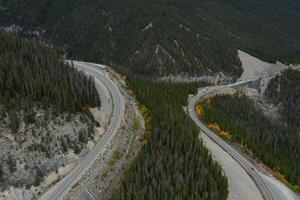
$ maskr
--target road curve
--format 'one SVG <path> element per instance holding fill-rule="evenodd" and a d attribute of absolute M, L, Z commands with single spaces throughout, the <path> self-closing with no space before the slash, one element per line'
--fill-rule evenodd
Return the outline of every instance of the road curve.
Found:
<path fill-rule="evenodd" d="M 238 152 L 234 149 L 227 143 L 224 141 L 217 135 L 214 132 L 207 128 L 206 124 L 199 120 L 196 114 L 194 109 L 197 102 L 201 98 L 206 96 L 212 92 L 208 92 L 204 89 L 199 91 L 197 95 L 193 97 L 192 98 L 189 102 L 188 107 L 188 112 L 193 121 L 199 126 L 202 131 L 225 151 L 234 159 L 238 162 L 241 166 L 251 177 L 254 180 L 262 195 L 265 200 L 278 200 L 282 199 L 281 197 L 277 195 L 269 185 L 262 177 L 260 173 L 251 163 Z M 249 82 L 253 81 L 251 80 L 247 81 L 243 81 L 239 83 L 231 84 L 230 86 L 236 86 L 240 84 L 244 84 L 248 82 Z M 228 86 L 221 86 L 219 87 L 215 87 L 219 90 L 223 88 Z"/>
<path fill-rule="evenodd" d="M 74 66 L 79 69 L 87 72 L 91 75 L 96 79 L 100 80 L 107 88 L 110 92 L 112 99 L 113 105 L 112 118 L 106 132 L 103 136 L 99 142 L 94 148 L 83 160 L 79 165 L 72 170 L 69 174 L 56 184 L 48 191 L 43 195 L 42 195 L 40 199 L 45 200 L 59 200 L 63 199 L 66 194 L 71 190 L 73 185 L 79 181 L 80 179 L 91 166 L 98 157 L 105 149 L 105 148 L 110 142 L 116 133 L 120 125 L 123 113 L 124 113 L 124 99 L 119 89 L 114 82 L 110 79 L 108 74 L 103 70 L 98 69 L 96 65 L 91 63 L 79 62 L 74 62 Z"/>

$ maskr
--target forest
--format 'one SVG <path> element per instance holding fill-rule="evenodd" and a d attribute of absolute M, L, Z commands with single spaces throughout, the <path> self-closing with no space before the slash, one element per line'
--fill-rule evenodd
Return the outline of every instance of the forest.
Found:
<path fill-rule="evenodd" d="M 281 74 L 272 79 L 268 85 L 267 89 L 265 93 L 266 98 L 272 103 L 280 106 L 279 110 L 282 116 L 284 121 L 290 126 L 298 127 L 298 130 L 300 130 L 300 84 L 299 86 L 300 80 L 300 71 L 290 69 L 285 71 Z"/>
<path fill-rule="evenodd" d="M 296 0 L 285 1 L 279 0 L 185 0 L 130 0 L 126 1 L 110 0 L 0 0 L 0 26 L 4 29 L 13 25 L 20 26 L 19 32 L 24 37 L 53 45 L 61 53 L 71 58 L 106 64 L 114 67 L 120 72 L 128 75 L 128 83 L 140 103 L 148 109 L 151 120 L 148 125 L 149 132 L 143 141 L 144 145 L 133 165 L 128 169 L 112 199 L 207 199 L 222 200 L 228 197 L 228 182 L 219 165 L 213 161 L 211 155 L 198 138 L 199 131 L 192 121 L 182 109 L 186 104 L 188 94 L 196 92 L 197 85 L 158 83 L 141 80 L 140 77 L 154 77 L 185 73 L 191 75 L 210 74 L 221 71 L 236 78 L 242 73 L 241 63 L 236 52 L 240 49 L 269 62 L 300 63 L 300 3 Z M 60 111 L 80 112 L 86 108 L 100 105 L 92 79 L 86 77 L 71 66 L 67 66 L 59 56 L 47 47 L 20 40 L 17 36 L 0 33 L 0 100 L 8 109 L 17 106 L 32 107 L 32 102 L 38 102 L 41 107 L 53 107 Z M 300 183 L 300 143 L 294 128 L 271 122 L 258 111 L 250 100 L 240 94 L 235 96 L 217 96 L 213 98 L 210 105 L 204 102 L 204 121 L 217 123 L 225 130 L 232 134 L 232 140 L 240 143 L 253 151 L 255 156 L 280 173 L 298 190 Z M 297 124 L 284 110 L 294 108 L 294 99 L 288 100 L 283 96 L 274 103 L 282 102 L 282 113 L 287 119 L 288 123 Z M 276 92 L 275 85 L 268 94 L 271 99 Z M 279 77 L 274 85 L 281 81 Z"/>
<path fill-rule="evenodd" d="M 238 92 L 233 95 L 217 95 L 200 101 L 199 104 L 203 110 L 202 115 L 202 119 L 209 124 L 216 124 L 223 130 L 230 134 L 229 140 L 241 144 L 242 150 L 247 150 L 253 153 L 255 158 L 257 158 L 274 170 L 275 174 L 282 174 L 289 183 L 288 185 L 293 189 L 300 192 L 300 140 L 299 133 L 296 128 L 279 123 L 268 118 L 256 107 L 253 101 L 246 96 Z"/>
<path fill-rule="evenodd" d="M 227 179 L 219 165 L 213 161 L 210 154 L 198 137 L 199 133 L 198 129 L 182 108 L 186 103 L 188 94 L 196 92 L 197 84 L 192 84 L 188 85 L 182 84 L 169 84 L 142 82 L 136 79 L 128 78 L 129 88 L 132 88 L 139 102 L 147 108 L 151 119 L 149 129 L 151 131 L 145 139 L 144 146 L 135 161 L 125 174 L 123 180 L 111 199 L 213 199 L 218 200 L 227 199 L 228 191 L 228 184 Z"/>
<path fill-rule="evenodd" d="M 114 194 L 113 199 L 143 199 L 147 198 L 154 199 L 211 199 L 222 200 L 227 198 L 228 192 L 228 182 L 220 167 L 212 158 L 209 152 L 198 138 L 199 130 L 181 108 L 186 104 L 186 99 L 189 93 L 194 93 L 199 84 L 188 85 L 180 84 L 179 85 L 152 83 L 134 78 L 128 78 L 129 87 L 133 90 L 144 109 L 148 114 L 147 134 L 144 139 L 144 146 L 134 163 L 127 171 L 123 180 Z M 14 34 L 0 33 L 0 102 L 4 105 L 8 112 L 15 112 L 16 109 L 31 110 L 34 106 L 42 108 L 52 108 L 60 112 L 66 111 L 71 112 L 82 112 L 87 107 L 99 106 L 100 104 L 93 80 L 65 63 L 63 59 L 52 50 L 41 44 L 23 40 Z"/>
<path fill-rule="evenodd" d="M 52 108 L 56 112 L 60 112 L 67 111 L 72 113 L 85 111 L 86 107 L 93 107 L 100 106 L 100 102 L 98 94 L 95 88 L 94 81 L 91 77 L 87 77 L 81 72 L 77 71 L 74 67 L 70 66 L 56 53 L 48 47 L 34 42 L 31 42 L 20 39 L 18 35 L 0 32 L 0 103 L 5 106 L 6 112 L 10 113 L 10 110 L 21 110 L 30 111 L 35 105 L 39 108 Z"/>
<path fill-rule="evenodd" d="M 189 0 L 184 1 L 176 0 L 135 0 L 121 1 L 90 0 L 86 1 L 76 0 L 41 0 L 37 1 L 27 0 L 0 0 L 0 26 L 8 27 L 13 24 L 20 27 L 23 34 L 27 37 L 40 39 L 53 45 L 63 53 L 67 53 L 70 58 L 87 60 L 114 66 L 120 71 L 133 73 L 142 76 L 149 76 L 154 77 L 185 73 L 192 75 L 202 75 L 222 71 L 228 75 L 238 77 L 242 72 L 241 63 L 237 55 L 238 48 L 264 60 L 272 62 L 278 60 L 285 63 L 300 63 L 300 4 L 298 0 L 283 1 L 279 0 Z"/>
<path fill-rule="evenodd" d="M 44 166 L 53 159 L 60 156 L 72 149 L 75 154 L 79 154 L 90 138 L 93 138 L 95 121 L 88 108 L 100 106 L 100 100 L 94 84 L 94 79 L 88 76 L 66 63 L 64 59 L 52 49 L 45 45 L 34 41 L 28 41 L 21 38 L 15 34 L 0 32 L 0 138 L 1 142 L 0 153 L 0 192 L 7 190 L 11 187 L 20 188 L 25 187 L 28 189 L 32 186 L 38 186 L 48 172 L 55 169 L 50 165 L 49 171 L 42 171 L 42 166 Z M 63 161 L 55 165 L 57 171 L 59 166 L 64 165 Z M 20 167 L 19 163 L 26 167 Z"/>

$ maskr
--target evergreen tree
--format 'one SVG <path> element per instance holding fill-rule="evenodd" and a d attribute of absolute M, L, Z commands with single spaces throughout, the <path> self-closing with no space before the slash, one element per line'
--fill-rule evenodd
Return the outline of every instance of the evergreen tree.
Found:
<path fill-rule="evenodd" d="M 73 67 L 65 63 L 65 61 L 52 50 L 45 46 L 34 42 L 30 42 L 20 39 L 17 35 L 0 32 L 0 103 L 5 106 L 10 118 L 11 124 L 11 128 L 17 130 L 17 121 L 16 110 L 21 108 L 28 111 L 26 119 L 30 122 L 34 121 L 32 108 L 36 106 L 44 108 L 53 108 L 59 112 L 65 111 L 72 112 L 82 112 L 86 110 L 86 107 L 95 107 L 100 105 L 100 101 L 92 78 L 87 76 L 83 73 L 78 71 Z"/>

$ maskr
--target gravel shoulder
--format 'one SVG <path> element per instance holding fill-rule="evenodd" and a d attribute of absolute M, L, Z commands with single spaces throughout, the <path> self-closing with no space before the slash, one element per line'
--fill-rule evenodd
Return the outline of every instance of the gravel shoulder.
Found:
<path fill-rule="evenodd" d="M 199 137 L 202 139 L 205 145 L 210 151 L 213 158 L 215 160 L 220 164 L 224 172 L 228 179 L 229 187 L 229 193 L 228 200 L 242 200 L 240 199 L 247 200 L 263 200 L 260 192 L 254 182 L 239 164 L 226 152 L 222 148 L 216 144 L 207 136 L 201 132 Z"/>
<path fill-rule="evenodd" d="M 66 152 L 59 152 L 59 143 L 61 136 L 67 136 L 71 139 L 78 138 L 80 130 L 84 129 L 86 125 L 82 120 L 80 115 L 70 115 L 69 120 L 65 119 L 69 116 L 64 114 L 60 115 L 56 118 L 46 121 L 47 123 L 46 129 L 36 128 L 36 126 L 31 125 L 24 136 L 26 142 L 30 144 L 35 142 L 39 142 L 40 138 L 41 137 L 50 131 L 51 140 L 44 144 L 51 145 L 51 154 L 53 154 L 51 159 L 45 157 L 43 153 L 36 153 L 34 152 L 30 154 L 22 148 L 18 150 L 24 154 L 28 155 L 31 160 L 31 164 L 35 166 L 36 165 L 43 169 L 43 179 L 39 186 L 31 186 L 30 188 L 20 187 L 12 187 L 0 193 L 0 199 L 6 200 L 26 200 L 37 199 L 40 194 L 46 191 L 54 184 L 64 177 L 78 165 L 81 161 L 94 147 L 102 137 L 109 124 L 112 113 L 112 102 L 110 93 L 100 80 L 95 79 L 97 92 L 98 92 L 101 100 L 101 107 L 90 108 L 90 111 L 94 119 L 98 124 L 91 124 L 88 128 L 93 129 L 93 137 L 88 138 L 87 142 L 82 148 L 81 154 L 76 154 L 70 149 Z M 8 154 L 2 150 L 7 151 L 13 147 L 8 147 L 9 143 L 5 143 L 8 145 L 4 145 L 0 137 L 1 146 L 0 151 L 3 155 Z M 24 172 L 30 171 L 23 167 L 20 171 L 24 173 L 20 175 L 24 177 L 29 176 Z M 29 135 L 31 129 L 39 134 L 32 137 Z M 40 120 L 46 111 L 39 111 L 38 114 Z M 0 125 L 0 133 L 3 132 Z M 16 165 L 21 167 L 23 165 Z"/>
<path fill-rule="evenodd" d="M 214 159 L 219 162 L 226 175 L 228 179 L 229 185 L 229 200 L 241 199 L 245 200 L 250 199 L 263 199 L 259 190 L 254 182 L 251 178 L 245 171 L 231 156 L 204 134 L 200 134 L 200 137 L 203 141 L 206 146 L 210 151 Z M 297 200 L 300 198 L 294 192 L 285 185 L 276 179 L 272 174 L 273 174 L 272 170 L 259 161 L 250 156 L 248 153 L 239 148 L 240 145 L 230 144 L 253 164 L 260 175 L 269 186 L 269 187 L 276 196 L 277 200 Z M 227 87 L 212 93 L 217 94 L 232 94 L 237 90 L 231 87 Z M 249 97 L 249 88 L 243 88 L 245 87 L 237 89 L 241 92 L 245 92 Z M 208 90 L 213 91 L 213 87 Z M 256 95 L 259 96 L 259 95 L 256 90 Z M 253 90 L 251 94 L 253 95 Z"/>
<path fill-rule="evenodd" d="M 94 163 L 86 173 L 65 198 L 69 200 L 79 200 L 108 199 L 121 180 L 125 170 L 129 167 L 131 162 L 135 159 L 142 145 L 140 141 L 143 137 L 145 129 L 144 121 L 139 109 L 138 104 L 134 97 L 128 94 L 125 83 L 119 75 L 113 72 L 114 81 L 119 87 L 125 101 L 125 109 L 120 128 L 111 142 L 107 147 L 103 153 Z M 138 121 L 138 124 L 134 123 Z"/>

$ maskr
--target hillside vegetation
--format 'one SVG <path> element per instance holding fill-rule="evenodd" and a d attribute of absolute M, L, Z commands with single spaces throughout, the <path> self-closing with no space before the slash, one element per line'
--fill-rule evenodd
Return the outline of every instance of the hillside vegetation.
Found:
<path fill-rule="evenodd" d="M 87 107 L 95 107 L 100 105 L 100 101 L 92 78 L 86 77 L 83 73 L 78 71 L 74 68 L 64 63 L 64 60 L 57 55 L 54 51 L 44 46 L 22 40 L 17 36 L 0 32 L 0 102 L 8 108 L 14 108 L 16 109 L 21 107 L 26 110 L 31 108 L 37 103 L 44 108 L 52 107 L 57 111 L 68 111 L 73 112 L 82 111 Z"/>
<path fill-rule="evenodd" d="M 201 101 L 199 104 L 203 110 L 202 118 L 208 123 L 217 124 L 219 128 L 227 132 L 231 136 L 226 138 L 234 142 L 240 143 L 243 148 L 249 150 L 253 153 L 255 157 L 261 160 L 278 174 L 283 174 L 286 179 L 291 183 L 290 187 L 295 190 L 300 191 L 300 139 L 298 130 L 291 126 L 286 126 L 281 123 L 275 122 L 264 116 L 262 112 L 258 110 L 252 101 L 247 97 L 238 93 L 234 95 L 217 95 L 206 100 Z"/>
<path fill-rule="evenodd" d="M 142 149 L 134 163 L 127 172 L 118 190 L 114 194 L 112 199 L 217 199 L 215 200 L 227 199 L 228 191 L 228 186 L 227 179 L 223 174 L 221 168 L 217 163 L 213 161 L 211 156 L 203 144 L 198 138 L 199 131 L 196 127 L 191 119 L 182 111 L 182 106 L 186 104 L 186 98 L 188 94 L 196 92 L 196 85 L 165 85 L 141 82 L 133 79 L 129 79 L 129 84 L 133 89 L 139 102 L 147 107 L 149 116 L 146 118 L 148 134 L 143 141 L 144 145 Z"/>
<path fill-rule="evenodd" d="M 75 154 L 80 154 L 81 150 L 85 148 L 87 142 L 94 137 L 94 130 L 95 122 L 88 108 L 100 106 L 100 100 L 94 84 L 94 80 L 83 73 L 68 65 L 61 57 L 48 47 L 35 42 L 31 42 L 20 39 L 17 35 L 0 32 L 0 144 L 0 191 L 8 189 L 12 186 L 23 189 L 25 199 L 28 198 L 28 191 L 31 186 L 39 186 L 45 176 L 65 165 L 71 162 Z M 40 192 L 38 188 L 31 192 L 35 195 Z M 44 190 L 47 186 L 45 183 L 42 186 Z M 66 155 L 72 151 L 72 155 Z"/>
<path fill-rule="evenodd" d="M 300 71 L 290 69 L 285 71 L 280 75 L 277 76 L 271 80 L 265 93 L 266 98 L 272 103 L 277 105 L 280 107 L 279 110 L 283 116 L 283 120 L 288 123 L 288 125 L 296 127 L 300 130 L 300 84 L 299 86 L 300 80 Z"/>
<path fill-rule="evenodd" d="M 174 0 L 130 0 L 121 2 L 117 0 L 90 0 L 86 1 L 78 0 L 42 0 L 38 1 L 28 0 L 0 0 L 0 25 L 7 26 L 14 24 L 21 26 L 28 36 L 38 35 L 59 47 L 63 52 L 67 52 L 71 57 L 83 59 L 116 66 L 120 70 L 127 71 L 144 76 L 152 76 L 185 73 L 192 75 L 202 75 L 222 71 L 237 78 L 242 73 L 241 64 L 237 55 L 237 49 L 241 49 L 253 55 L 268 61 L 300 62 L 300 4 L 298 0 L 291 0 L 287 1 L 277 0 L 188 0 L 184 1 Z"/>

